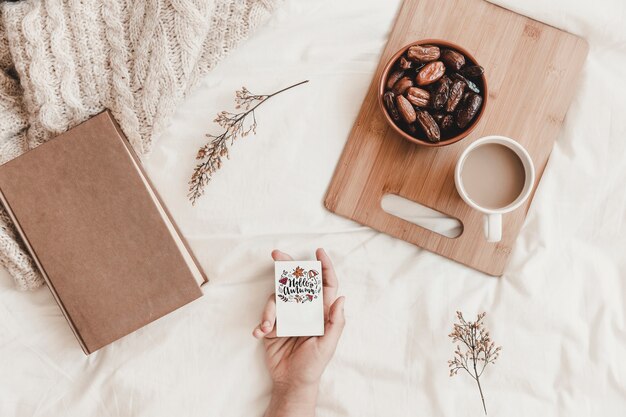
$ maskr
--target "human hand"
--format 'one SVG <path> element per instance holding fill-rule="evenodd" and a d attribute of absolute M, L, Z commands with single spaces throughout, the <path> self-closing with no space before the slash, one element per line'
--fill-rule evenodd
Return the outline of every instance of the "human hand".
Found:
<path fill-rule="evenodd" d="M 345 297 L 337 297 L 338 282 L 330 259 L 323 249 L 318 249 L 315 254 L 322 266 L 325 331 L 324 336 L 277 338 L 275 329 L 276 313 L 275 294 L 271 295 L 265 307 L 260 324 L 254 329 L 253 335 L 264 340 L 266 363 L 273 382 L 272 400 L 265 416 L 314 416 L 315 405 L 319 381 L 323 372 L 334 353 L 345 324 L 344 309 Z M 293 260 L 290 256 L 275 249 L 272 253 L 274 261 L 284 261 Z"/>

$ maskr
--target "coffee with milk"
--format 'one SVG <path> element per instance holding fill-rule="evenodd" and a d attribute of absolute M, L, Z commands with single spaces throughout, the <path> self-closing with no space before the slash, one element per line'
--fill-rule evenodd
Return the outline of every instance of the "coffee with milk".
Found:
<path fill-rule="evenodd" d="M 506 146 L 496 143 L 487 143 L 476 148 L 469 154 L 464 162 L 461 174 L 463 185 L 469 198 L 479 206 L 494 210 L 503 208 L 513 203 L 520 195 L 524 189 L 526 178 L 524 164 L 515 151 Z"/>

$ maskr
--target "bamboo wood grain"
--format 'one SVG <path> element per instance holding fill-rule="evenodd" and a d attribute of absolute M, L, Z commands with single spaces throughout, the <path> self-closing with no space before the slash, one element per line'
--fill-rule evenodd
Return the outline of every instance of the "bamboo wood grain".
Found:
<path fill-rule="evenodd" d="M 541 177 L 577 86 L 577 81 L 588 51 L 588 45 L 583 39 L 481 0 L 405 0 L 402 6 L 377 70 L 338 164 L 325 199 L 325 205 L 331 211 L 491 275 L 502 276 L 513 244 L 522 226 L 532 198 L 521 208 L 503 216 L 503 240 L 496 244 L 486 242 L 483 233 L 482 215 L 465 204 L 456 192 L 453 175 L 455 163 L 463 149 L 482 136 L 497 134 L 510 137 L 520 142 L 529 151 L 537 170 L 536 186 Z M 376 86 L 384 65 L 397 50 L 407 43 L 428 38 L 438 38 L 457 43 L 470 51 L 485 69 L 489 88 L 489 102 L 479 126 L 465 139 L 455 144 L 440 148 L 419 147 L 404 140 L 387 125 L 377 104 Z M 381 197 L 388 193 L 399 195 L 459 219 L 463 225 L 463 232 L 458 238 L 448 238 L 386 213 L 381 208 Z"/>

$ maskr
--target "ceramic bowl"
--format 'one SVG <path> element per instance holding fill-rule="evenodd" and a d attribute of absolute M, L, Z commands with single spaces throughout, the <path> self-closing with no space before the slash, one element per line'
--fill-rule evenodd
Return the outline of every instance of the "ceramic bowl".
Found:
<path fill-rule="evenodd" d="M 479 113 L 475 116 L 470 125 L 452 137 L 446 139 L 436 143 L 430 142 L 424 137 L 420 137 L 420 131 L 415 137 L 406 132 L 390 117 L 385 106 L 383 98 L 386 88 L 386 82 L 391 72 L 399 59 L 411 46 L 418 45 L 434 45 L 442 48 L 455 50 L 462 54 L 466 57 L 466 65 L 479 65 L 474 56 L 461 46 L 444 40 L 436 39 L 426 39 L 413 42 L 403 47 L 395 53 L 386 65 L 381 75 L 378 85 L 378 101 L 381 112 L 382 111 L 387 122 L 396 132 L 406 140 L 421 146 L 432 147 L 437 147 L 446 146 L 457 142 L 466 137 L 475 129 L 483 115 L 487 105 L 488 93 L 487 82 L 484 74 L 482 75 L 481 80 L 478 84 L 481 89 L 481 95 L 483 99 L 482 105 Z"/>

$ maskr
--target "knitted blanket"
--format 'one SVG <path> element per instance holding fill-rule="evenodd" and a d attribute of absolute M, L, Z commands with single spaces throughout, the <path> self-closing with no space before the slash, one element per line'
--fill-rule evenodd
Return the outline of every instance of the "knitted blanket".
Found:
<path fill-rule="evenodd" d="M 31 0 L 0 4 L 0 164 L 8 161 L 107 108 L 111 110 L 138 155 L 146 155 L 150 150 L 153 138 L 163 129 L 176 105 L 203 74 L 210 70 L 232 49 L 270 15 L 280 0 Z M 34 289 L 44 282 L 20 240 L 6 212 L 0 208 L 0 263 L 11 273 L 19 289 Z"/>

